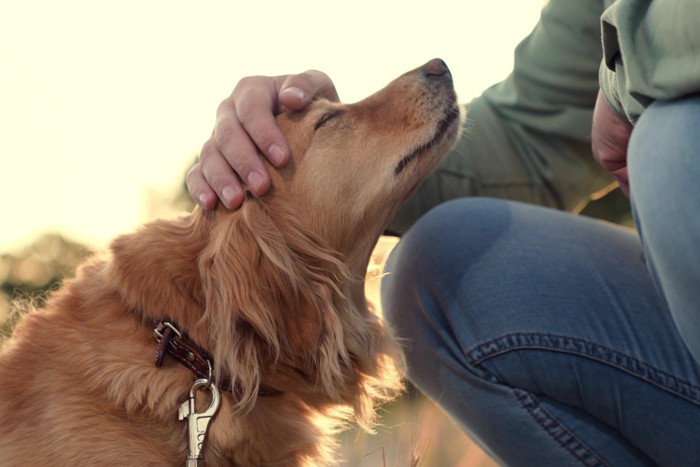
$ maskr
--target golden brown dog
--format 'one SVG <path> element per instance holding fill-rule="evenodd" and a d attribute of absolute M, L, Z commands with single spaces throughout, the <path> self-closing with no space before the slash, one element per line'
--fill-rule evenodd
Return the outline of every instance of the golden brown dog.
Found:
<path fill-rule="evenodd" d="M 292 160 L 284 169 L 270 169 L 274 188 L 262 198 L 249 197 L 239 210 L 198 211 L 175 221 L 157 221 L 112 242 L 110 258 L 90 261 L 52 297 L 45 308 L 26 314 L 0 352 L 0 457 L 3 465 L 155 466 L 184 464 L 188 454 L 188 412 L 180 407 L 192 391 L 196 413 L 206 409 L 214 393 L 210 386 L 192 387 L 196 378 L 212 381 L 221 390 L 221 406 L 208 427 L 202 450 L 207 465 L 292 465 L 333 463 L 333 434 L 349 419 L 369 426 L 376 402 L 399 388 L 400 351 L 382 320 L 367 309 L 362 280 L 374 245 L 392 215 L 451 146 L 458 131 L 459 112 L 448 69 L 441 60 L 434 60 L 403 76 L 369 98 L 351 105 L 317 101 L 301 112 L 284 114 L 277 118 L 292 147 Z M 158 327 L 159 342 L 153 339 L 154 327 Z"/>

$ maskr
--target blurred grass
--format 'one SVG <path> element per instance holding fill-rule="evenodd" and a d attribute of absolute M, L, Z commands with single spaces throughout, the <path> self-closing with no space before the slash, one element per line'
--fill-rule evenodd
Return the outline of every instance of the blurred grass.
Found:
<path fill-rule="evenodd" d="M 409 385 L 407 391 L 397 399 L 381 407 L 379 411 L 380 421 L 375 434 L 368 434 L 358 428 L 354 428 L 343 434 L 341 441 L 341 453 L 344 460 L 342 465 L 350 467 L 421 466 L 489 467 L 497 465 L 479 447 L 457 428 L 453 422 L 430 401 Z M 375 249 L 368 267 L 365 290 L 368 299 L 372 307 L 381 315 L 381 308 L 379 295 L 383 268 L 386 259 L 398 240 L 394 237 L 381 237 Z"/>
<path fill-rule="evenodd" d="M 414 389 L 410 389 L 403 396 L 380 408 L 381 425 L 377 427 L 374 434 L 366 433 L 355 427 L 341 435 L 341 456 L 344 460 L 341 466 L 354 467 L 443 467 L 492 467 L 498 465 L 464 434 L 431 402 L 421 395 Z"/>
<path fill-rule="evenodd" d="M 58 234 L 44 234 L 25 247 L 15 252 L 0 254 L 0 341 L 3 336 L 8 336 L 17 318 L 17 313 L 29 308 L 42 306 L 49 293 L 58 287 L 64 278 L 73 276 L 77 266 L 92 253 L 90 249 L 76 242 L 68 240 Z"/>

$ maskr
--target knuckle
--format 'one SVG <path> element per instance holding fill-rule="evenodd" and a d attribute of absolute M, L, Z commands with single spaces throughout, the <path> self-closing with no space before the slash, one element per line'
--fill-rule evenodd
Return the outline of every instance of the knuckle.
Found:
<path fill-rule="evenodd" d="M 266 78 L 262 76 L 257 75 L 253 76 L 247 76 L 240 79 L 236 85 L 231 95 L 227 100 L 237 105 L 240 96 L 245 95 L 252 89 L 255 89 L 261 86 L 261 82 Z"/>
<path fill-rule="evenodd" d="M 187 190 L 190 194 L 194 194 L 194 192 L 196 188 L 197 183 L 196 182 L 190 174 L 191 173 L 188 173 L 185 178 L 185 185 Z"/>
<path fill-rule="evenodd" d="M 328 81 L 329 79 L 328 75 L 324 72 L 316 69 L 309 69 L 303 74 L 307 76 L 308 76 L 309 79 L 320 82 L 321 81 Z"/>
<path fill-rule="evenodd" d="M 234 99 L 233 94 L 220 102 L 217 108 L 216 113 L 217 117 L 228 112 L 235 106 L 233 105 Z"/>
<path fill-rule="evenodd" d="M 314 70 L 307 70 L 307 71 L 294 75 L 290 76 L 288 82 L 291 85 L 299 87 L 305 89 L 309 89 L 314 88 L 314 80 L 313 76 L 314 74 Z"/>
<path fill-rule="evenodd" d="M 195 168 L 198 164 L 201 169 L 201 163 L 206 160 L 210 159 L 216 150 L 216 142 L 212 137 L 204 143 L 198 157 L 198 162 L 193 166 L 191 170 Z"/>
<path fill-rule="evenodd" d="M 237 125 L 233 125 L 230 121 L 223 119 L 217 122 L 213 136 L 214 144 L 220 148 L 226 146 L 232 141 L 234 141 L 238 132 L 237 129 Z"/>
<path fill-rule="evenodd" d="M 239 121 L 244 125 L 254 119 L 258 113 L 262 111 L 261 104 L 250 96 L 245 96 L 236 103 L 236 114 Z"/>
<path fill-rule="evenodd" d="M 188 187 L 193 183 L 194 183 L 197 178 L 201 176 L 202 172 L 200 163 L 196 162 L 187 172 L 185 178 L 186 183 Z"/>
<path fill-rule="evenodd" d="M 299 86 L 309 90 L 314 94 L 335 100 L 337 97 L 334 84 L 328 75 L 324 72 L 314 69 L 310 69 L 296 76 Z"/>
<path fill-rule="evenodd" d="M 232 161 L 232 166 L 235 173 L 239 175 L 244 180 L 248 174 L 253 170 L 254 164 L 251 160 L 250 156 L 246 155 L 240 155 L 239 157 Z"/>
<path fill-rule="evenodd" d="M 209 185 L 216 191 L 219 192 L 219 189 L 222 187 L 223 183 L 222 176 L 216 173 L 210 173 L 212 174 L 205 175 L 206 180 Z"/>
<path fill-rule="evenodd" d="M 276 131 L 277 127 L 272 113 L 266 114 L 263 109 L 259 108 L 255 110 L 241 112 L 240 120 L 240 124 L 243 130 L 241 137 L 246 138 L 246 142 L 263 150 L 268 147 L 275 139 Z M 235 136 L 231 135 L 231 139 Z"/>
<path fill-rule="evenodd" d="M 261 77 L 257 75 L 251 75 L 253 76 L 248 76 L 241 78 L 238 82 L 236 86 L 236 89 L 246 88 L 251 86 L 255 86 L 257 84 Z"/>

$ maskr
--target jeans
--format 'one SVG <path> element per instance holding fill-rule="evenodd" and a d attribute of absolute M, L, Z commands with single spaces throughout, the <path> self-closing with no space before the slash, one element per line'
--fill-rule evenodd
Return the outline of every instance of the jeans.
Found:
<path fill-rule="evenodd" d="M 638 122 L 631 139 L 628 155 L 632 203 L 638 232 L 569 213 L 508 201 L 483 198 L 466 198 L 446 203 L 429 212 L 401 239 L 387 263 L 382 286 L 383 312 L 405 344 L 409 380 L 443 409 L 500 464 L 530 466 L 603 465 L 619 466 L 658 465 L 677 467 L 700 465 L 700 190 L 700 97 L 650 105 Z"/>

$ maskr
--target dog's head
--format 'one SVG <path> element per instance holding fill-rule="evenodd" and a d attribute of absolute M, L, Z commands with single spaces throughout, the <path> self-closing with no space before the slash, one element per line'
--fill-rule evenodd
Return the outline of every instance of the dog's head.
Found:
<path fill-rule="evenodd" d="M 270 202 L 289 202 L 300 208 L 298 214 L 302 222 L 351 261 L 360 253 L 360 268 L 366 267 L 366 254 L 399 206 L 412 192 L 452 145 L 458 130 L 459 112 L 449 70 L 441 60 L 433 60 L 421 67 L 403 75 L 375 94 L 355 104 L 342 104 L 319 100 L 301 112 L 283 114 L 277 120 L 291 144 L 292 158 L 290 164 L 280 171 L 271 170 L 274 190 Z"/>
<path fill-rule="evenodd" d="M 366 395 L 372 380 L 377 387 L 383 385 L 385 362 L 396 348 L 382 322 L 366 309 L 362 281 L 372 248 L 394 212 L 450 148 L 458 134 L 459 112 L 450 74 L 442 60 L 434 60 L 402 76 L 377 93 L 355 104 L 341 104 L 318 99 L 302 111 L 279 115 L 278 122 L 290 143 L 292 159 L 282 170 L 268 167 L 273 181 L 271 192 L 260 198 L 250 197 L 237 212 L 221 209 L 212 215 L 211 239 L 199 259 L 207 310 L 202 320 L 208 339 L 217 350 L 214 356 L 221 371 L 230 372 L 244 392 L 239 407 L 250 406 L 261 383 L 284 390 L 288 386 L 322 394 L 336 403 L 358 402 L 358 393 Z"/>

